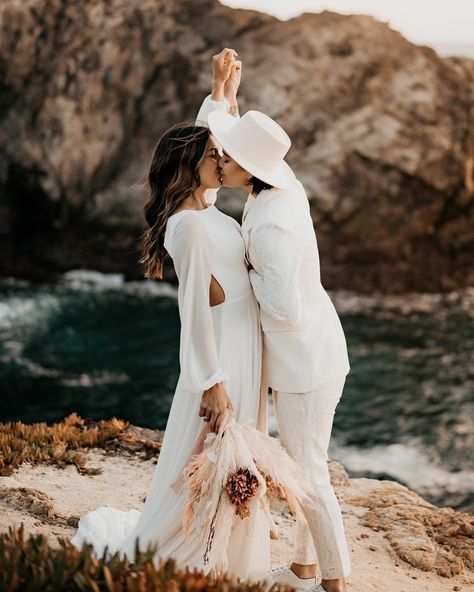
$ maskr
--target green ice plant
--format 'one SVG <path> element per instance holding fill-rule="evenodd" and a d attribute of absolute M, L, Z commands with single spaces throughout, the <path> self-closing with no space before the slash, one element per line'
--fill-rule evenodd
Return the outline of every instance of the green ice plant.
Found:
<path fill-rule="evenodd" d="M 102 473 L 100 469 L 86 467 L 84 457 L 79 450 L 92 447 L 107 447 L 132 449 L 136 452 L 144 452 L 147 458 L 158 455 L 160 443 L 155 441 L 137 437 L 128 430 L 130 424 L 114 417 L 108 420 L 92 421 L 86 421 L 74 412 L 60 422 L 49 425 L 44 422 L 30 424 L 26 424 L 19 421 L 12 421 L 5 423 L 0 423 L 0 477 L 9 475 L 24 462 L 28 462 L 33 465 L 41 464 L 54 464 L 63 468 L 67 465 L 71 464 L 75 465 L 78 471 L 85 474 L 94 475 Z"/>
<path fill-rule="evenodd" d="M 262 592 L 266 587 L 262 584 L 245 584 L 224 576 L 210 577 L 197 570 L 178 570 L 173 559 L 154 561 L 156 546 L 150 543 L 145 551 L 141 551 L 136 547 L 135 563 L 131 563 L 127 558 L 120 558 L 118 553 L 105 561 L 105 553 L 100 559 L 92 554 L 92 546 L 87 544 L 80 551 L 64 537 L 58 539 L 59 546 L 55 549 L 49 545 L 46 536 L 39 534 L 26 537 L 23 524 L 19 527 L 9 527 L 8 532 L 0 534 L 0 592 L 136 592 L 169 591 L 224 592 L 241 591 Z"/>

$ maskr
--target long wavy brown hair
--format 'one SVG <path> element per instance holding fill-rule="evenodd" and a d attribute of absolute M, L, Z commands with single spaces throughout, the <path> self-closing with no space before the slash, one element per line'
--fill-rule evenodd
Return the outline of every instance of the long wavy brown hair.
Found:
<path fill-rule="evenodd" d="M 145 217 L 148 227 L 144 232 L 141 239 L 141 254 L 140 261 L 145 267 L 144 277 L 151 279 L 163 277 L 163 261 L 166 254 L 164 246 L 164 237 L 168 218 L 179 206 L 186 199 L 200 186 L 199 166 L 207 154 L 207 145 L 210 134 L 209 128 L 202 126 L 198 126 L 193 123 L 184 122 L 174 126 L 165 132 L 159 140 L 154 150 L 148 175 L 148 185 L 149 193 L 144 208 Z"/>

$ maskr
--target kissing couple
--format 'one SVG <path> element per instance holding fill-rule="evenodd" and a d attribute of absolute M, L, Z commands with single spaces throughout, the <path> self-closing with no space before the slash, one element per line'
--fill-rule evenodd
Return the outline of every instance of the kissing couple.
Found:
<path fill-rule="evenodd" d="M 179 358 L 180 372 L 159 457 L 143 509 L 126 511 L 102 505 L 83 516 L 72 542 L 78 547 L 88 541 L 100 557 L 105 547 L 133 559 L 137 540 L 142 550 L 149 542 L 157 543 L 157 559 L 173 557 L 179 567 L 199 568 L 209 575 L 219 572 L 219 565 L 205 554 L 206 541 L 199 527 L 183 526 L 187 504 L 185 492 L 176 487 L 186 467 L 188 480 L 197 475 L 188 469 L 200 453 L 203 462 L 215 461 L 208 447 L 227 440 L 226 431 L 230 414 L 238 427 L 249 426 L 268 440 L 267 413 L 268 388 L 271 390 L 282 450 L 301 472 L 313 495 L 297 515 L 296 548 L 289 564 L 270 570 L 270 520 L 258 508 L 233 522 L 220 552 L 226 554 L 225 571 L 240 578 L 292 586 L 299 590 L 345 592 L 350 563 L 340 508 L 330 481 L 327 452 L 335 410 L 340 400 L 349 366 L 345 336 L 335 308 L 321 283 L 317 240 L 304 187 L 284 159 L 292 143 L 280 124 L 259 111 L 250 110 L 240 118 L 237 99 L 243 65 L 234 50 L 226 48 L 212 59 L 212 93 L 204 99 L 195 122 L 177 124 L 163 134 L 154 149 L 148 175 L 149 195 L 145 207 L 146 230 L 143 236 L 141 261 L 148 279 L 161 278 L 165 255 L 172 259 L 179 283 L 178 302 L 181 325 Z M 220 187 L 243 188 L 248 194 L 241 225 L 214 206 Z"/>

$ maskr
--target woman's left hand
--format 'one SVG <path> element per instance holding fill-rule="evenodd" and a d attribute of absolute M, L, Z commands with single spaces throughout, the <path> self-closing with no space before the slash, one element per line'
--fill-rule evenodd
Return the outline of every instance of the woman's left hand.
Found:
<path fill-rule="evenodd" d="M 226 98 L 231 102 L 236 100 L 237 95 L 241 80 L 242 67 L 242 63 L 240 60 L 236 60 L 232 65 L 230 74 L 224 85 L 224 93 Z"/>

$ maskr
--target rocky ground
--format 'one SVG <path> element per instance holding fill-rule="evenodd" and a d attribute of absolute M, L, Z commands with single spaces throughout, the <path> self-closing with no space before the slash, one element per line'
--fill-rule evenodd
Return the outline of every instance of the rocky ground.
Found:
<path fill-rule="evenodd" d="M 352 573 L 349 583 L 350 592 L 434 592 L 461 591 L 466 592 L 474 590 L 474 519 L 471 515 L 433 506 L 405 487 L 393 481 L 379 481 L 371 479 L 349 479 L 341 465 L 331 460 L 330 466 L 333 482 L 342 507 L 352 561 Z M 72 537 L 80 515 L 100 505 L 109 505 L 123 509 L 140 508 L 145 498 L 153 474 L 156 458 L 145 460 L 132 451 L 123 447 L 119 450 L 90 449 L 85 452 L 88 466 L 102 469 L 101 475 L 80 474 L 73 464 L 61 469 L 54 465 L 33 467 L 27 464 L 22 465 L 9 476 L 0 477 L 0 532 L 6 531 L 10 525 L 24 523 L 28 533 L 45 533 L 51 545 L 56 546 L 58 537 Z M 275 566 L 290 561 L 294 535 L 294 519 L 282 505 L 273 509 L 275 519 L 280 529 L 279 539 L 272 541 L 272 557 Z M 151 431 L 147 430 L 141 435 L 157 438 Z"/>
<path fill-rule="evenodd" d="M 332 13 L 309 14 L 284 22 L 257 12 L 230 9 L 213 0 L 144 0 L 139 3 L 68 0 L 3 0 L 0 9 L 0 250 L 0 275 L 42 279 L 73 268 L 88 268 L 140 277 L 136 248 L 142 225 L 143 182 L 154 145 L 164 129 L 183 118 L 193 118 L 210 85 L 210 56 L 224 46 L 235 46 L 244 62 L 241 96 L 242 111 L 255 107 L 278 119 L 294 140 L 288 159 L 308 190 L 322 255 L 322 272 L 327 288 L 372 292 L 445 291 L 474 285 L 474 272 L 470 263 L 474 240 L 474 123 L 473 102 L 474 60 L 458 58 L 442 59 L 433 50 L 412 44 L 385 24 L 366 16 L 345 16 Z M 218 205 L 237 215 L 242 207 L 242 195 L 222 194 Z"/>

